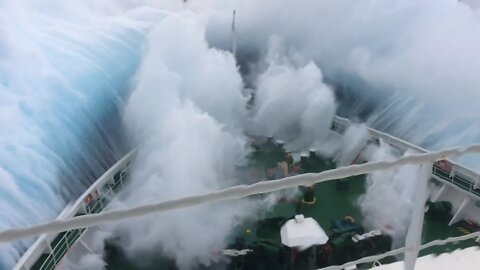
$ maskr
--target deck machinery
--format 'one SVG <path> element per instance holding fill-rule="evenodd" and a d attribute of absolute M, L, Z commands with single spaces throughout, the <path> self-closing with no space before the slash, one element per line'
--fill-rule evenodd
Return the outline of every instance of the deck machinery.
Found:
<path fill-rule="evenodd" d="M 337 265 L 370 255 L 383 253 L 391 249 L 392 238 L 377 228 L 366 230 L 362 225 L 363 218 L 357 203 L 358 197 L 365 192 L 365 175 L 352 177 L 319 183 L 314 186 L 299 187 L 300 192 L 295 196 L 281 197 L 267 214 L 255 220 L 247 220 L 238 226 L 231 236 L 229 246 L 217 254 L 221 258 L 218 266 L 234 269 L 316 269 L 331 265 Z M 479 174 L 447 159 L 434 164 L 429 186 L 431 194 L 427 203 L 422 242 L 462 235 L 479 230 L 480 204 Z M 269 180 L 296 174 L 324 171 L 335 167 L 332 160 L 322 158 L 314 151 L 299 153 L 289 153 L 283 148 L 283 143 L 272 138 L 263 142 L 252 143 L 252 151 L 248 164 L 241 169 L 246 177 Z M 87 236 L 89 228 L 52 234 L 41 235 L 16 265 L 15 270 L 46 270 L 61 269 L 62 261 L 74 247 L 83 246 L 88 250 L 88 241 Z M 76 201 L 59 216 L 60 219 L 102 212 L 115 195 L 127 184 L 131 164 L 136 153 L 132 151 L 110 169 L 99 179 Z M 315 220 L 328 236 L 328 241 L 324 244 L 298 248 L 289 247 L 282 244 L 280 230 L 288 220 L 294 219 L 299 214 Z M 151 267 L 145 266 L 140 267 L 122 255 L 122 250 L 113 239 L 107 240 L 105 256 L 108 269 L 122 270 L 159 269 L 176 269 L 174 262 L 166 257 L 160 256 Z M 370 129 L 368 144 L 378 144 L 381 140 L 402 154 L 409 149 L 421 153 L 426 150 L 376 130 Z M 467 240 L 454 245 L 448 245 L 421 250 L 420 255 L 448 252 L 456 248 L 461 248 L 478 245 L 474 240 Z M 330 135 L 340 137 L 351 124 L 347 119 L 336 117 L 332 123 Z M 355 266 L 361 269 L 370 269 L 372 263 Z M 388 263 L 398 259 L 388 257 L 378 263 Z"/>

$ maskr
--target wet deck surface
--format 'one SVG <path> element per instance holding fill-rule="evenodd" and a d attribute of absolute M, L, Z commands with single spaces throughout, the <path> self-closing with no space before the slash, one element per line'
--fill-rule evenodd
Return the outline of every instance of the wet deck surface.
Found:
<path fill-rule="evenodd" d="M 361 224 L 362 218 L 357 202 L 359 196 L 365 192 L 365 176 L 346 178 L 342 184 L 348 188 L 338 188 L 338 180 L 330 181 L 315 185 L 315 203 L 311 204 L 287 202 L 278 202 L 261 220 L 290 219 L 296 214 L 302 214 L 306 217 L 313 217 L 325 230 L 328 234 L 333 220 L 340 220 L 347 216 L 355 217 L 357 223 Z M 127 260 L 120 248 L 107 244 L 107 269 L 114 270 L 142 270 L 165 269 L 176 269 L 173 262 L 159 254 L 147 264 Z M 475 230 L 464 222 L 448 226 L 449 219 L 436 220 L 426 216 L 422 238 L 423 243 L 429 242 L 433 240 L 462 235 Z M 258 220 L 251 220 L 239 225 L 236 231 L 232 233 L 232 239 L 239 237 L 243 238 L 247 244 L 266 239 L 276 245 L 281 246 L 279 227 L 275 225 L 271 226 L 259 226 Z M 420 255 L 441 253 L 476 245 L 475 240 L 467 240 L 457 244 L 435 247 L 422 251 Z M 321 171 L 334 168 L 334 164 L 322 162 L 309 169 L 309 171 Z M 267 155 L 256 159 L 258 164 L 268 164 Z M 271 269 L 267 266 L 262 266 L 262 262 L 258 260 L 258 269 Z M 383 262 L 391 262 L 396 258 L 388 258 Z M 220 270 L 226 265 L 217 265 Z M 204 268 L 198 269 L 216 269 L 216 267 Z M 316 268 L 311 266 L 302 269 Z M 370 268 L 365 264 L 362 268 Z M 143 262 L 148 261 L 142 258 Z M 274 156 L 274 160 L 279 159 Z"/>

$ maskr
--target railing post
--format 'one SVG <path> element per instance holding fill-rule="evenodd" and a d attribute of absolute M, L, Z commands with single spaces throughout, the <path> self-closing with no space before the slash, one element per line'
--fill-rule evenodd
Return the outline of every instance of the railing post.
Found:
<path fill-rule="evenodd" d="M 103 200 L 104 199 L 100 198 L 98 199 L 100 203 L 101 210 L 102 212 L 105 208 L 105 204 L 104 206 Z"/>
<path fill-rule="evenodd" d="M 123 177 L 122 173 L 120 173 L 120 177 L 119 181 L 120 183 L 120 187 L 123 187 Z"/>
<path fill-rule="evenodd" d="M 404 270 L 413 270 L 415 266 L 416 261 L 419 251 L 421 243 L 421 238 L 422 230 L 424 219 L 424 215 L 425 203 L 427 199 L 428 193 L 428 182 L 431 176 L 432 169 L 433 163 L 426 163 L 421 165 L 419 172 L 419 176 L 418 180 L 416 184 L 416 189 L 411 219 L 406 238 L 406 246 L 404 266 Z"/>
<path fill-rule="evenodd" d="M 55 255 L 54 248 L 56 248 L 51 246 L 51 245 L 52 244 L 47 241 L 46 241 L 48 246 L 50 250 L 50 254 L 49 256 L 51 256 L 53 258 L 54 266 L 58 263 L 57 262 Z M 43 264 L 41 265 L 40 270 L 45 269 L 44 267 L 48 261 L 48 257 L 47 258 Z"/>
<path fill-rule="evenodd" d="M 82 201 L 82 205 L 83 209 L 85 212 L 85 214 L 88 214 L 87 206 L 86 205 L 83 199 Z"/>
<path fill-rule="evenodd" d="M 455 172 L 455 168 L 453 165 L 450 171 L 449 176 L 451 178 L 455 178 L 456 173 Z"/>

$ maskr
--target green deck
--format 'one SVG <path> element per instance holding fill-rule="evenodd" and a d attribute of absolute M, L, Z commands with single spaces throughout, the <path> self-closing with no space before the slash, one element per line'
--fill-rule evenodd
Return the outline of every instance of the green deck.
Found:
<path fill-rule="evenodd" d="M 343 219 L 346 215 L 354 217 L 358 223 L 362 223 L 362 217 L 356 202 L 358 198 L 365 190 L 365 176 L 358 176 L 345 179 L 343 183 L 348 183 L 348 189 L 337 189 L 338 180 L 325 182 L 315 185 L 315 191 L 316 203 L 311 205 L 300 203 L 299 206 L 293 203 L 279 203 L 261 219 L 280 218 L 291 218 L 296 214 L 302 214 L 307 217 L 314 217 L 328 234 L 333 219 Z M 132 270 L 177 269 L 172 261 L 164 257 L 160 253 L 146 265 L 146 261 L 144 257 L 140 267 L 137 262 L 128 260 L 119 247 L 107 243 L 107 269 L 114 270 Z M 453 236 L 458 236 L 474 230 L 464 222 L 448 227 L 448 220 L 435 220 L 426 216 L 422 239 L 423 243 L 438 239 L 442 239 Z M 251 220 L 239 225 L 236 231 L 232 233 L 232 240 L 239 236 L 243 238 L 247 244 L 267 238 L 271 243 L 281 246 L 279 229 L 279 225 L 274 229 L 265 229 L 265 225 L 260 226 L 257 220 Z M 283 158 L 285 154 L 274 149 L 266 149 L 267 154 L 259 151 L 252 155 L 252 166 L 270 166 Z M 473 239 L 461 243 L 431 248 L 421 252 L 421 255 L 447 252 L 452 250 L 477 245 Z M 331 162 L 325 162 L 317 160 L 314 165 L 310 163 L 303 167 L 304 172 L 321 171 L 334 168 Z M 255 269 L 274 269 L 276 268 L 258 259 Z M 383 262 L 391 262 L 396 258 L 388 258 Z M 209 268 L 199 267 L 199 269 L 211 269 Z M 314 268 L 310 266 L 302 269 Z M 237 268 L 241 269 L 252 269 L 250 268 Z M 369 267 L 365 264 L 363 268 Z"/>

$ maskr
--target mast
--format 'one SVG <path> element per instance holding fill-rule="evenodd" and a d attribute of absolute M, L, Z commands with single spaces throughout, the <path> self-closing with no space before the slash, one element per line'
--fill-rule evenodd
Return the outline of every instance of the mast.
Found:
<path fill-rule="evenodd" d="M 231 30 L 231 47 L 232 53 L 236 62 L 237 59 L 236 54 L 236 36 L 235 19 L 235 10 L 233 10 L 233 16 Z"/>

